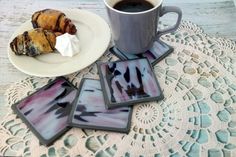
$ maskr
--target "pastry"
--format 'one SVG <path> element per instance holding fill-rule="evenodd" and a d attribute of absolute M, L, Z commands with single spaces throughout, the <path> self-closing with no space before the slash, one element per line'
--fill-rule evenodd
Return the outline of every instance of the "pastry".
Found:
<path fill-rule="evenodd" d="M 51 9 L 46 9 L 44 10 L 38 11 L 33 14 L 32 17 L 32 23 L 34 28 L 42 28 L 47 30 L 51 30 L 54 32 L 58 32 L 55 34 L 61 34 L 68 33 L 74 35 L 76 32 L 77 31 L 75 26 L 69 18 L 67 18 L 65 14 L 60 11 Z"/>
<path fill-rule="evenodd" d="M 51 53 L 55 50 L 56 38 L 56 37 L 55 33 L 49 30 L 45 30 L 41 28 L 37 28 L 29 31 L 25 31 L 24 33 L 19 35 L 13 39 L 13 40 L 10 44 L 10 46 L 13 52 L 17 55 L 38 56 L 36 55 Z"/>

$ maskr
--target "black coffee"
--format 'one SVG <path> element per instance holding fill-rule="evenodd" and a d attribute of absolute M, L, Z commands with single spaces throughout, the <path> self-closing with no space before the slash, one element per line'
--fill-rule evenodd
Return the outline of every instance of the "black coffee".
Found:
<path fill-rule="evenodd" d="M 115 4 L 113 8 L 114 8 L 120 11 L 129 12 L 140 12 L 148 10 L 153 8 L 154 7 L 150 2 L 143 0 L 123 0 Z"/>

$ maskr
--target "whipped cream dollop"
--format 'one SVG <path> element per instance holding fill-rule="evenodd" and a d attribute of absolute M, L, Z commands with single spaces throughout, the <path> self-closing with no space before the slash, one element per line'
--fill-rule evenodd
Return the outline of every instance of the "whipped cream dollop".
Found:
<path fill-rule="evenodd" d="M 79 53 L 80 48 L 79 45 L 79 40 L 76 35 L 73 35 L 66 33 L 62 35 L 56 37 L 56 43 L 55 48 L 60 52 L 62 56 L 67 56 L 71 57 L 78 53 Z"/>

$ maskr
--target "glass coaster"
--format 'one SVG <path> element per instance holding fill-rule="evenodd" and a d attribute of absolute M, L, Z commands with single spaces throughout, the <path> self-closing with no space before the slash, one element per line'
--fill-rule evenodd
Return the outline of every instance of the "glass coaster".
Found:
<path fill-rule="evenodd" d="M 120 50 L 115 47 L 110 48 L 109 51 L 120 59 L 123 60 L 135 59 L 142 58 L 146 57 L 152 65 L 153 66 L 155 65 L 171 53 L 172 53 L 174 49 L 172 47 L 160 40 L 155 42 L 154 43 L 153 47 L 149 50 L 142 54 L 137 54 L 137 55 L 125 53 L 120 51 Z"/>
<path fill-rule="evenodd" d="M 40 141 L 40 143 L 45 145 L 49 145 L 53 142 L 69 129 L 67 123 L 70 111 L 75 100 L 77 91 L 77 88 L 75 87 L 63 77 L 59 77 L 53 81 L 27 97 L 12 106 L 12 108 L 16 113 L 22 120 L 30 129 Z"/>
<path fill-rule="evenodd" d="M 83 79 L 80 85 L 80 86 L 77 97 L 77 101 L 73 106 L 69 119 L 69 125 L 81 128 L 90 129 L 114 131 L 127 133 L 129 131 L 130 127 L 132 111 L 132 107 L 123 107 L 115 109 L 110 110 L 106 110 L 103 96 L 103 92 L 101 88 L 101 85 L 99 80 L 87 79 Z"/>
<path fill-rule="evenodd" d="M 159 100 L 163 98 L 163 95 L 150 63 L 145 57 L 140 59 L 136 59 L 123 61 L 119 61 L 104 63 L 98 63 L 98 69 L 101 81 L 101 85 L 104 93 L 105 102 L 107 109 L 118 107 L 132 105 L 136 103 L 140 103 L 142 102 Z"/>

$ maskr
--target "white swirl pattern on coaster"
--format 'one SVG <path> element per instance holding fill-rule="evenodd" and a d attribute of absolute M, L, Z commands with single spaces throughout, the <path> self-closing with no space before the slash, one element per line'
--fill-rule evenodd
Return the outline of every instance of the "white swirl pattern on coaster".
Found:
<path fill-rule="evenodd" d="M 89 128 L 93 128 L 105 130 L 121 131 L 126 132 L 129 128 L 129 119 L 131 112 L 131 108 L 129 107 L 124 107 L 110 110 L 106 110 L 103 96 L 103 92 L 101 89 L 100 80 L 85 79 L 82 84 L 81 87 L 80 91 L 77 98 L 77 101 L 72 111 L 72 116 L 71 121 L 72 124 L 78 126 L 76 127 Z"/>
<path fill-rule="evenodd" d="M 143 58 L 144 59 L 138 59 L 126 61 L 111 62 L 107 63 L 103 63 L 100 65 L 101 71 L 101 81 L 104 81 L 105 87 L 105 91 L 108 97 L 109 104 L 116 105 L 112 103 L 124 103 L 141 99 L 143 99 L 151 97 L 156 97 L 161 95 L 161 92 L 158 86 L 150 65 L 148 62 L 148 60 Z"/>

